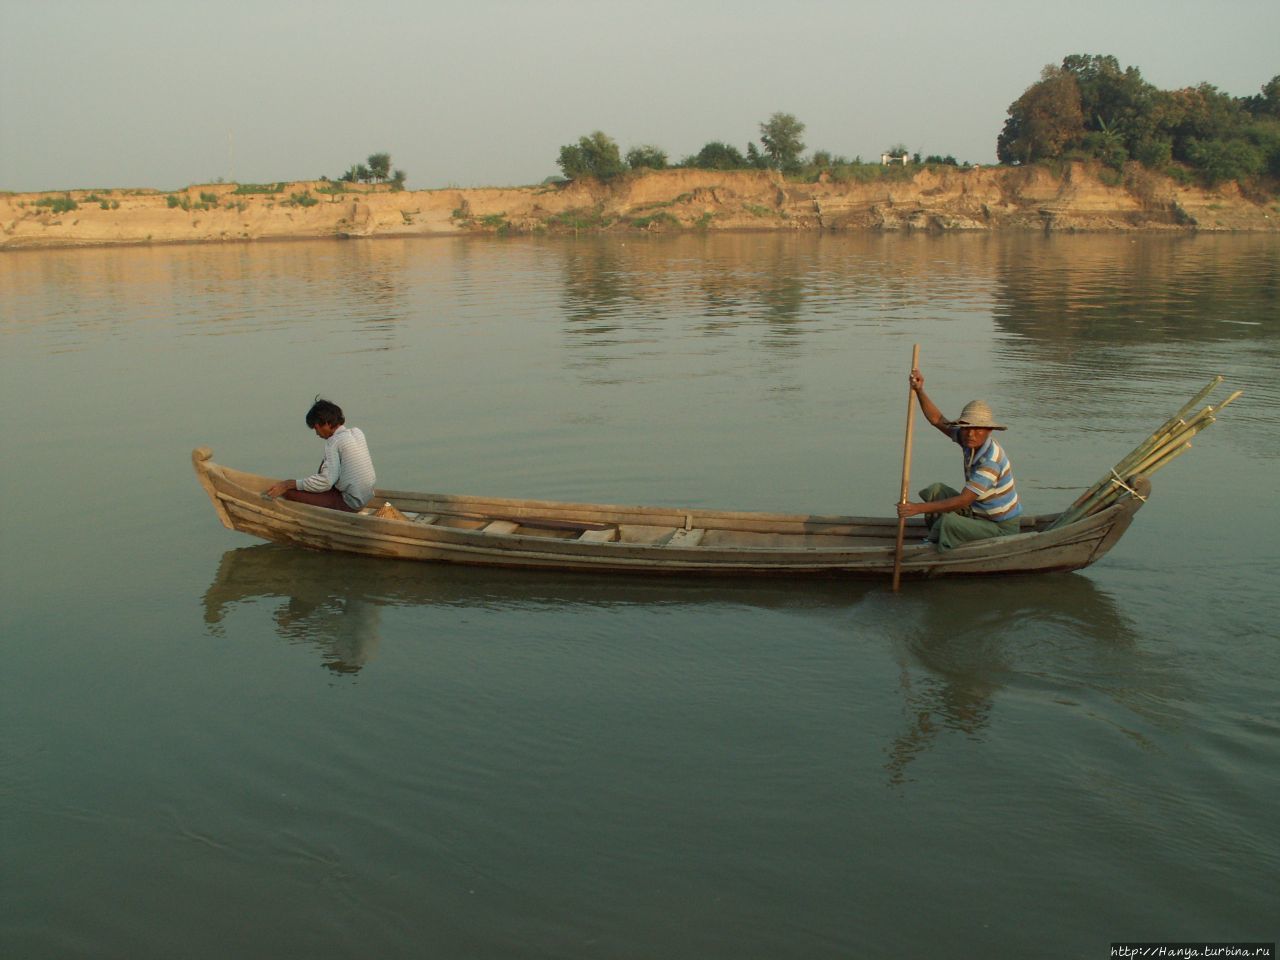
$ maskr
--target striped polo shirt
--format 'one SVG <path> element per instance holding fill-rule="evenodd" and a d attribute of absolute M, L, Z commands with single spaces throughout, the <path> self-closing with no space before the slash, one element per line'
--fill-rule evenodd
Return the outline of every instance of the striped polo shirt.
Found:
<path fill-rule="evenodd" d="M 316 475 L 295 481 L 297 489 L 321 494 L 336 487 L 349 507 L 359 510 L 373 497 L 376 476 L 364 434 L 360 429 L 342 425 L 326 442 L 324 458 Z"/>
<path fill-rule="evenodd" d="M 1008 456 L 992 434 L 983 446 L 973 451 L 963 448 L 965 481 L 965 488 L 975 493 L 978 498 L 972 505 L 973 514 L 977 517 L 998 522 L 1017 518 L 1022 512 L 1010 463 Z M 960 429 L 954 426 L 949 433 L 954 442 L 960 443 Z"/>

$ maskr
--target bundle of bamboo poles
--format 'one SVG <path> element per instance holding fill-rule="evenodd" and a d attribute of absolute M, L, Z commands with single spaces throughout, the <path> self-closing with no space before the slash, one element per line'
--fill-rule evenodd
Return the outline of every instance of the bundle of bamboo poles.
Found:
<path fill-rule="evenodd" d="M 1216 406 L 1208 405 L 1192 415 L 1193 410 L 1223 382 L 1223 377 L 1217 376 L 1167 421 L 1089 488 L 1051 524 L 1050 529 L 1058 528 L 1104 509 L 1126 495 L 1133 495 L 1132 482 L 1135 478 L 1146 478 L 1188 450 L 1191 438 L 1216 421 L 1216 416 L 1243 393 L 1238 389 Z"/>

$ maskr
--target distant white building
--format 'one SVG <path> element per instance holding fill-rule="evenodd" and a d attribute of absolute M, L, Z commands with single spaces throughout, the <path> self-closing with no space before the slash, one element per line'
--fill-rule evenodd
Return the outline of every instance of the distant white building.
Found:
<path fill-rule="evenodd" d="M 881 163 L 886 166 L 896 164 L 905 166 L 909 163 L 908 154 L 904 152 L 900 154 L 882 153 L 881 158 Z"/>

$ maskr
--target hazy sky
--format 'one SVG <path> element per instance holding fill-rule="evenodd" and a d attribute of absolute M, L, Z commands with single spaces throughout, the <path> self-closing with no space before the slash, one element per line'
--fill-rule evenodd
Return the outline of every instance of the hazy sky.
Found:
<path fill-rule="evenodd" d="M 165 189 L 222 178 L 253 182 L 336 176 L 374 152 L 389 152 L 412 188 L 530 184 L 556 172 L 559 147 L 599 128 L 627 147 L 652 142 L 676 160 L 717 139 L 739 146 L 759 137 L 759 123 L 777 110 L 793 113 L 806 124 L 806 147 L 870 159 L 897 141 L 919 151 L 990 163 L 1007 108 L 1046 66 L 1072 53 L 1112 54 L 1164 90 L 1207 81 L 1235 96 L 1251 95 L 1280 70 L 1280 3 L 1275 0 L 1073 0 L 912 0 L 907 3 L 803 0 L 623 0 L 363 0 L 359 2 L 130 0 L 0 0 L 0 190 L 143 186 Z"/>

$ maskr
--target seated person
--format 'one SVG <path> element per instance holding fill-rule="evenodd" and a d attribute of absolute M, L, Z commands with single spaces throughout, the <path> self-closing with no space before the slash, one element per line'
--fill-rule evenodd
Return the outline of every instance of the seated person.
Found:
<path fill-rule="evenodd" d="M 273 498 L 281 496 L 288 500 L 349 512 L 359 511 L 373 496 L 376 477 L 364 434 L 359 428 L 347 428 L 341 407 L 318 396 L 305 417 L 307 426 L 326 442 L 324 457 L 317 473 L 303 479 L 278 481 L 268 488 L 266 495 Z"/>

